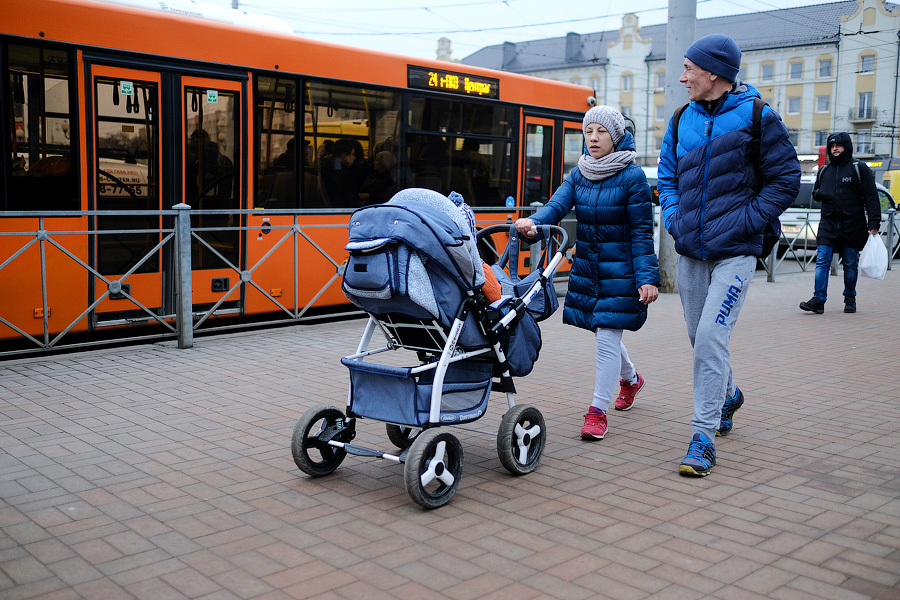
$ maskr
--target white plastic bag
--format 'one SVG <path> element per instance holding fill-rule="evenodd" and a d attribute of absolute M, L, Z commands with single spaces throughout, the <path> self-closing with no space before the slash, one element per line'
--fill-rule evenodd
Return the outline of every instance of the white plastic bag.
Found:
<path fill-rule="evenodd" d="M 874 234 L 870 234 L 867 242 L 860 254 L 859 259 L 859 270 L 861 274 L 867 277 L 875 279 L 883 280 L 886 274 L 888 257 L 886 246 L 879 235 Z"/>

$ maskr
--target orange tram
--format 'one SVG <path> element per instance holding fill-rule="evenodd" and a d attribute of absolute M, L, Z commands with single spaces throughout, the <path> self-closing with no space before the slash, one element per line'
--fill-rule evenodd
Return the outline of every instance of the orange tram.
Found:
<path fill-rule="evenodd" d="M 0 5 L 0 61 L 2 65 L 0 215 L 0 354 L 175 334 L 176 306 L 187 294 L 196 331 L 349 314 L 351 307 L 339 288 L 349 214 L 362 205 L 386 201 L 396 191 L 409 186 L 460 192 L 475 209 L 480 225 L 508 221 L 546 201 L 582 153 L 581 116 L 593 101 L 591 88 L 438 61 L 423 60 L 312 41 L 289 34 L 156 9 L 83 0 L 4 0 Z M 173 239 L 176 205 L 190 209 L 189 261 L 185 264 Z M 189 263 L 190 286 L 178 288 L 186 267 Z"/>

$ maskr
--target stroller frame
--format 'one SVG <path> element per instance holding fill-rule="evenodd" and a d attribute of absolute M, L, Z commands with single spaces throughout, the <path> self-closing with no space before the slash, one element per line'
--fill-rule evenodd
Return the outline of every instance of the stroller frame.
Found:
<path fill-rule="evenodd" d="M 540 292 L 562 262 L 567 246 L 567 234 L 561 227 L 551 227 L 554 237 L 559 236 L 558 250 L 526 293 L 508 301 L 509 310 L 500 317 L 479 291 L 467 291 L 448 330 L 439 321 L 371 313 L 355 353 L 344 357 L 340 361 L 352 371 L 346 413 L 333 406 L 321 405 L 310 408 L 296 424 L 292 438 L 292 452 L 296 465 L 309 476 L 318 477 L 333 473 L 348 454 L 378 458 L 404 464 L 404 479 L 408 493 L 415 502 L 426 508 L 436 508 L 447 503 L 457 490 L 462 475 L 463 453 L 461 444 L 454 435 L 442 429 L 443 425 L 457 426 L 474 421 L 484 415 L 491 390 L 505 392 L 508 408 L 499 425 L 497 437 L 498 456 L 503 466 L 514 475 L 524 475 L 537 468 L 545 446 L 547 429 L 541 412 L 533 406 L 516 404 L 516 391 L 502 343 L 504 332 L 516 327 L 530 301 Z M 365 399 L 365 387 L 370 383 L 397 385 L 398 395 L 409 392 L 424 402 L 427 396 L 427 419 L 423 420 L 423 411 L 403 411 L 403 419 Z M 351 444 L 356 436 L 356 418 L 368 418 L 385 422 L 388 439 L 402 451 L 398 454 Z M 365 360 L 397 349 L 417 352 L 420 364 L 410 367 L 395 367 Z M 470 313 L 490 346 L 467 350 L 457 344 Z M 460 394 L 474 405 L 447 409 L 447 398 L 462 387 Z M 498 225 L 479 230 L 478 239 L 494 233 L 508 232 L 508 225 Z M 385 339 L 385 346 L 368 349 L 378 331 Z M 448 373 L 468 381 L 446 383 Z M 469 368 L 474 366 L 478 372 L 470 376 Z M 396 398 L 401 404 L 407 398 Z"/>

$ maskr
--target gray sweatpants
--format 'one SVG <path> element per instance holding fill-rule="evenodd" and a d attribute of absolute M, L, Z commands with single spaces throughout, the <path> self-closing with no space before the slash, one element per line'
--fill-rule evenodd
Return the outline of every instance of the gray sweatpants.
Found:
<path fill-rule="evenodd" d="M 677 282 L 688 333 L 693 349 L 693 392 L 694 414 L 691 422 L 693 433 L 702 433 L 712 440 L 720 423 L 721 411 L 726 398 L 733 396 L 736 391 L 730 358 L 729 342 L 756 266 L 756 257 L 743 256 L 711 261 L 703 261 L 677 255 Z"/>

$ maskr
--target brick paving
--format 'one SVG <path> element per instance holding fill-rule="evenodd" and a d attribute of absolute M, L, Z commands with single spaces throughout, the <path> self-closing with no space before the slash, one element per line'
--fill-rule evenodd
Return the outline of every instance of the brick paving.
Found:
<path fill-rule="evenodd" d="M 119 599 L 452 598 L 773 599 L 900 599 L 900 273 L 894 269 L 883 282 L 861 279 L 858 314 L 841 313 L 839 276 L 831 279 L 833 299 L 822 316 L 803 313 L 796 306 L 812 294 L 812 273 L 784 274 L 773 284 L 758 273 L 731 344 L 736 377 L 747 398 L 730 436 L 716 440 L 719 463 L 706 479 L 683 479 L 676 472 L 690 436 L 691 394 L 690 350 L 676 294 L 661 296 L 642 331 L 624 336 L 630 353 L 647 382 L 632 411 L 610 414 L 610 432 L 602 442 L 583 443 L 578 434 L 593 386 L 593 336 L 561 324 L 561 311 L 542 325 L 544 349 L 533 374 L 518 380 L 519 401 L 540 407 L 550 432 L 542 464 L 532 475 L 513 477 L 498 463 L 494 435 L 506 402 L 495 393 L 487 415 L 465 430 L 454 430 L 466 453 L 460 488 L 447 507 L 425 512 L 405 492 L 401 465 L 352 455 L 330 476 L 312 480 L 295 468 L 290 451 L 291 428 L 307 407 L 322 403 L 345 404 L 348 375 L 338 358 L 355 350 L 364 322 L 357 320 L 197 338 L 194 349 L 178 350 L 172 342 L 0 362 L 0 599 Z M 382 423 L 361 421 L 358 443 L 390 450 Z"/>

